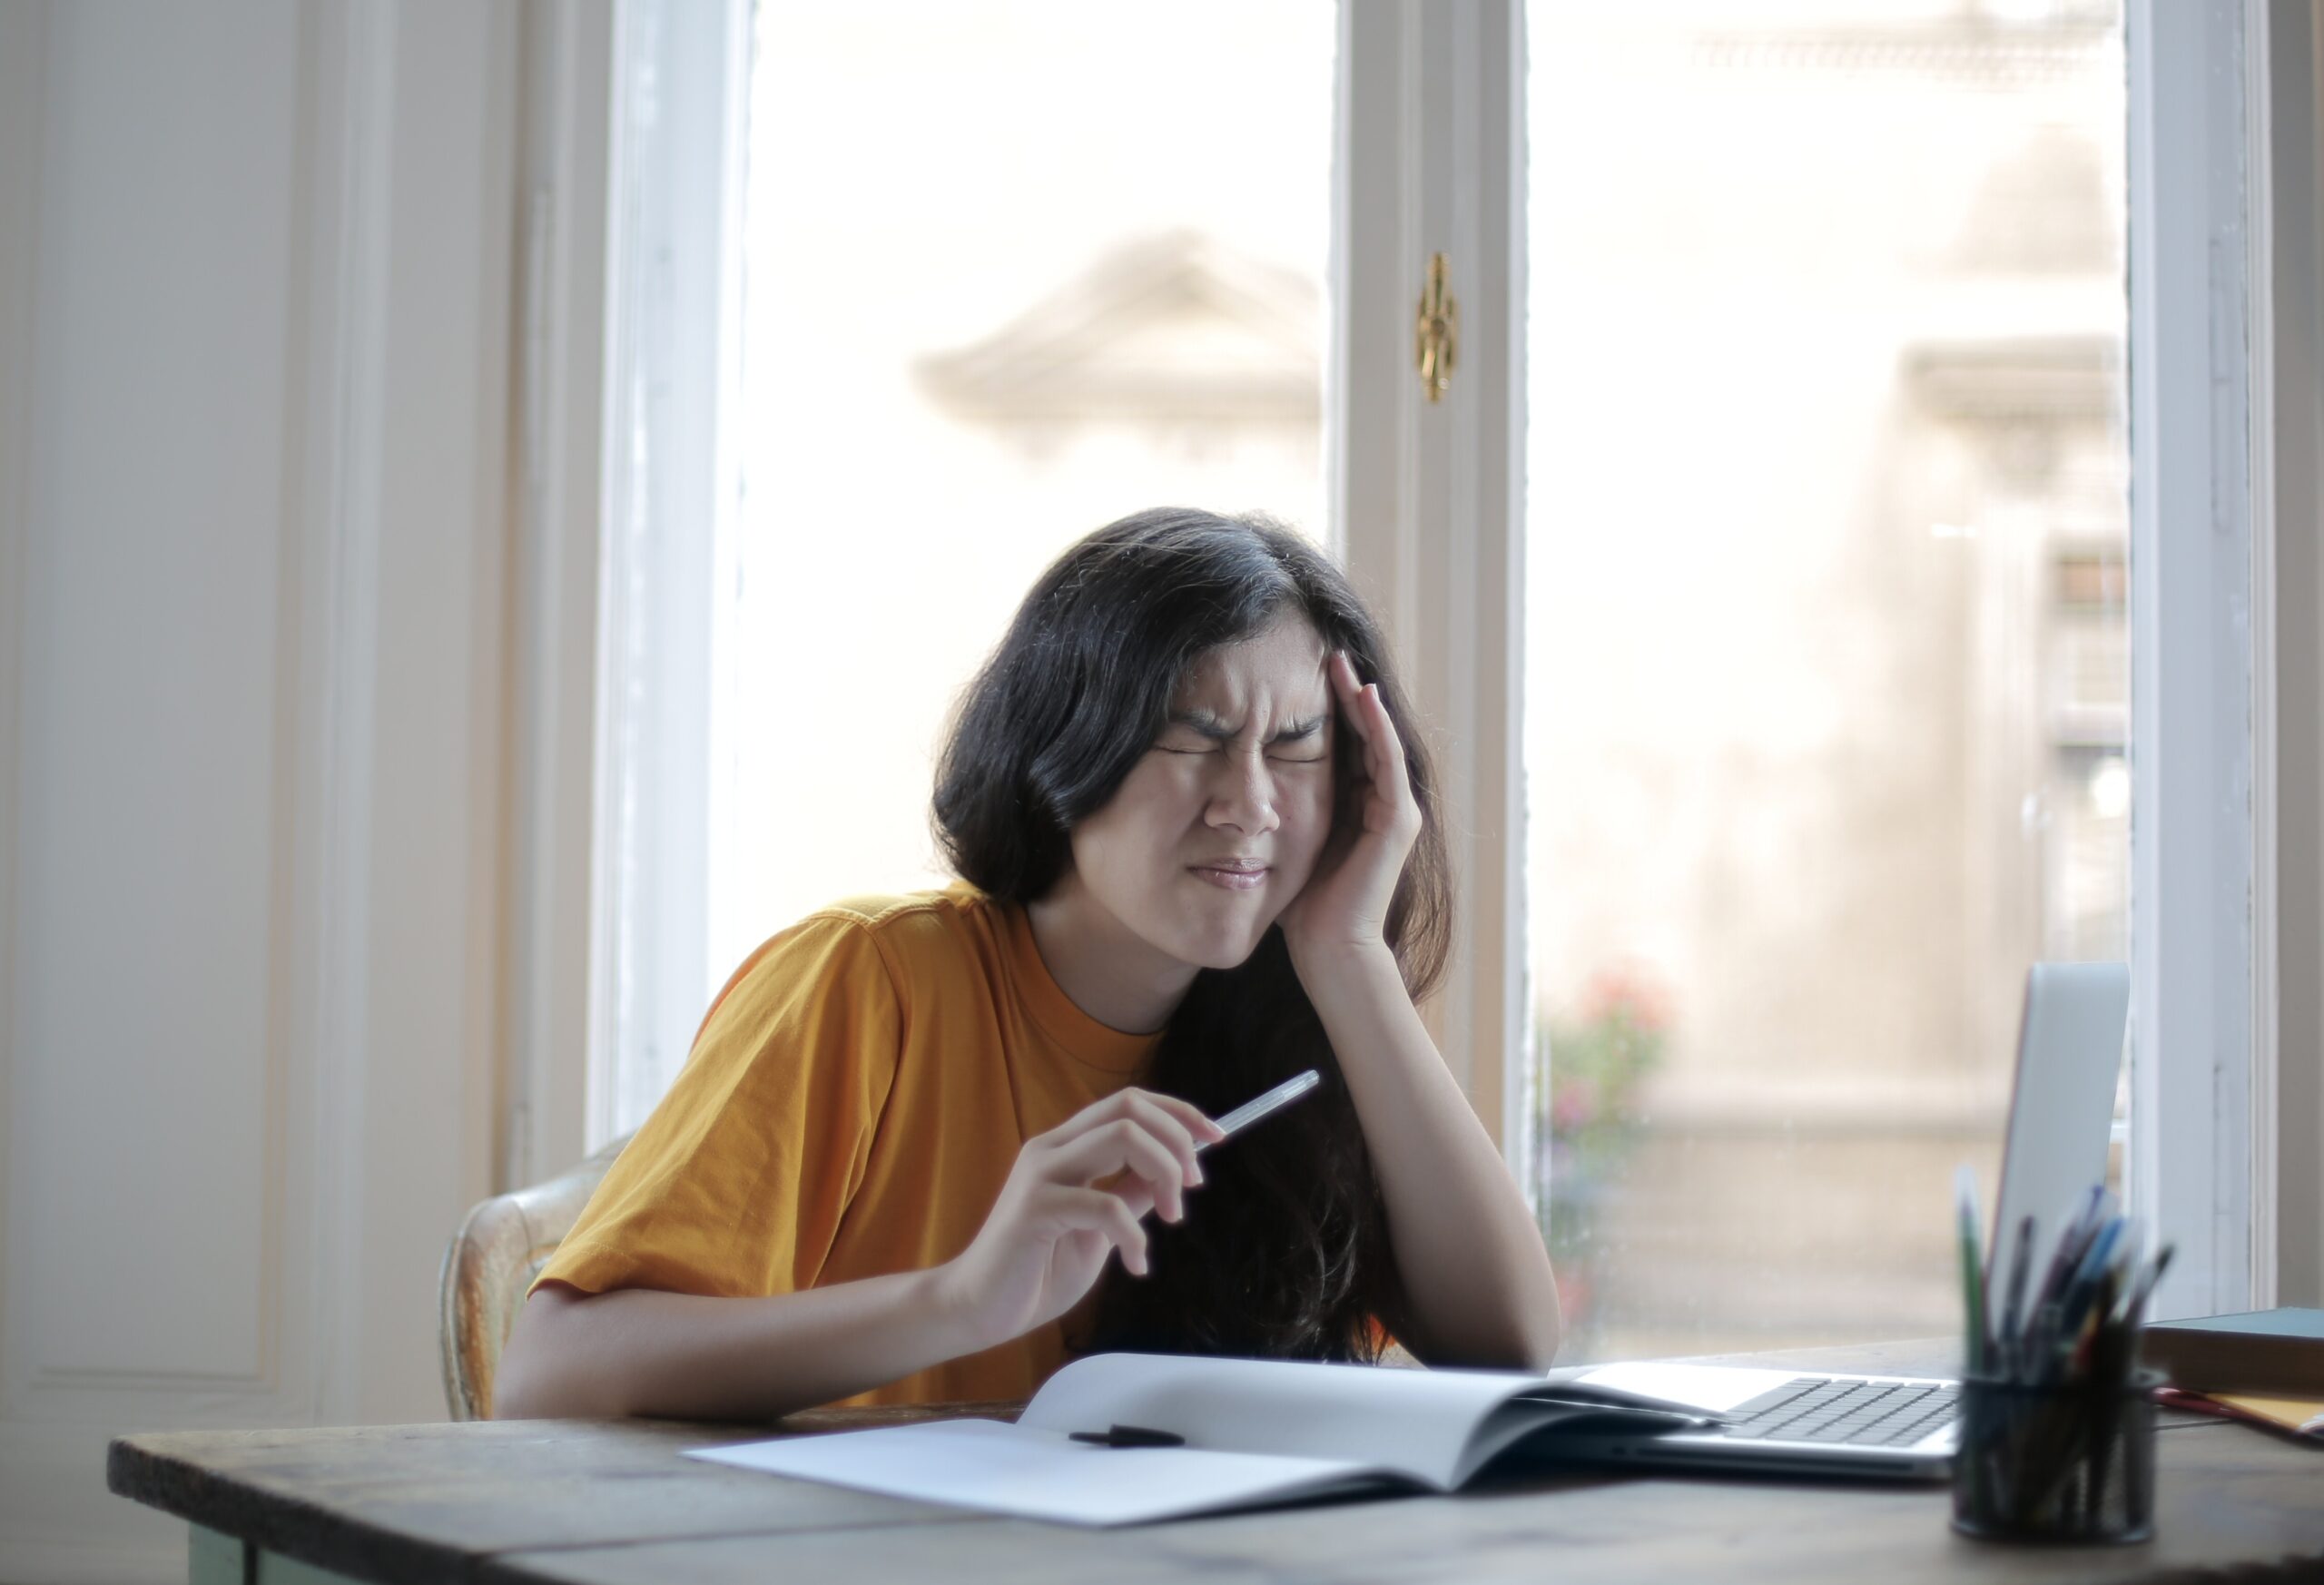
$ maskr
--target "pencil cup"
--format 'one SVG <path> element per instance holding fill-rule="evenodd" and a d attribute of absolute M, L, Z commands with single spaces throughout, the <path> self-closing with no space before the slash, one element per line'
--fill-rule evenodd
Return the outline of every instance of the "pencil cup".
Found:
<path fill-rule="evenodd" d="M 2139 1372 L 2128 1381 L 2076 1381 L 2045 1383 L 1973 1377 L 1964 1380 L 1960 1397 L 1959 1447 L 1954 1464 L 1954 1529 L 1986 1541 L 2138 1543 L 2152 1537 L 2155 1420 L 2152 1392 L 2162 1380 L 2159 1372 Z"/>

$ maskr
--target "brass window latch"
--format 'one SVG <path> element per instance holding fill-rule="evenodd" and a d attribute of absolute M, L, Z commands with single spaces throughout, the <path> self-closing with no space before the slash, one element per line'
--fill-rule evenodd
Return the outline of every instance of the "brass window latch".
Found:
<path fill-rule="evenodd" d="M 1447 390 L 1457 357 L 1458 306 L 1447 287 L 1448 264 L 1445 253 L 1433 253 L 1429 267 L 1427 284 L 1419 305 L 1415 327 L 1415 361 L 1429 401 L 1437 402 Z"/>

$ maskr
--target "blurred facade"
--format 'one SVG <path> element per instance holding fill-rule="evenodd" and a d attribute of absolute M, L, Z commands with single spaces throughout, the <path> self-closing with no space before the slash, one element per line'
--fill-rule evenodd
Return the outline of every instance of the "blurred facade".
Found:
<path fill-rule="evenodd" d="M 950 707 L 1043 566 L 1075 538 L 1129 511 L 1165 503 L 1269 511 L 1322 538 L 1320 427 L 1334 25 L 1331 5 L 1196 2 L 1159 9 L 1022 0 L 956 6 L 892 0 L 831 6 L 765 0 L 755 12 L 743 246 L 745 369 L 738 441 L 743 480 L 714 726 L 714 812 L 709 971 L 715 981 L 768 933 L 835 896 L 943 883 L 927 822 L 933 756 Z"/>
<path fill-rule="evenodd" d="M 2025 967 L 2038 959 L 2123 956 L 2128 856 L 2123 556 L 2127 459 L 2120 415 L 2123 122 L 2118 23 L 2107 9 L 1762 5 L 1630 8 L 1533 7 L 1530 711 L 1535 951 L 1551 1104 L 1549 1197 L 1581 1354 L 1665 1353 L 1949 1331 L 1958 1324 L 1946 1225 L 1953 1167 L 1972 1161 L 1992 1202 Z M 1561 1085 L 1561 1049 L 1593 1056 L 1619 1034 L 1633 1058 L 1588 1095 Z"/>

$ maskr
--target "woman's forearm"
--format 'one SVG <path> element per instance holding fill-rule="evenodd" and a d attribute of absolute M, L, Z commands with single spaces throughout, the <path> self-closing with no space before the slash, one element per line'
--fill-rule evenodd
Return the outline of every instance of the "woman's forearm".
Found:
<path fill-rule="evenodd" d="M 1420 1337 L 1402 1340 L 1431 1362 L 1545 1370 L 1560 1344 L 1561 1319 L 1554 1279 L 1539 1230 L 1503 1161 L 1428 1036 L 1387 948 L 1372 947 L 1299 962 L 1298 972 L 1318 1010 L 1352 1093 L 1385 1203 L 1392 1243 Z"/>
<path fill-rule="evenodd" d="M 767 1298 L 715 1297 L 635 1289 L 589 1295 L 555 1285 L 536 1292 L 520 1313 L 497 1369 L 495 1418 L 647 1416 L 694 1419 L 765 1419 L 853 1394 L 986 1345 L 969 1334 L 940 1291 L 940 1269 L 889 1275 Z"/>

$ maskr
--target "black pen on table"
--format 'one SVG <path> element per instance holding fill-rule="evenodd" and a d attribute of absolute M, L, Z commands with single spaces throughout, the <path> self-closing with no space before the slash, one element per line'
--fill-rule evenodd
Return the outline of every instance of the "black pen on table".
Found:
<path fill-rule="evenodd" d="M 1310 1068 L 1265 1092 L 1216 1120 L 1222 1132 L 1221 1139 L 1196 1146 L 1197 1150 L 1222 1142 L 1321 1085 L 1320 1071 Z M 1184 1446 L 1186 1439 L 1179 1434 L 1157 1429 L 1117 1423 L 1103 1432 L 1090 1431 L 1069 1432 L 1070 1440 L 1109 1448 L 1161 1448 Z"/>
<path fill-rule="evenodd" d="M 1110 1448 L 1165 1448 L 1184 1446 L 1186 1439 L 1176 1433 L 1150 1428 L 1116 1423 L 1104 1432 L 1076 1432 L 1068 1434 L 1071 1440 Z"/>

